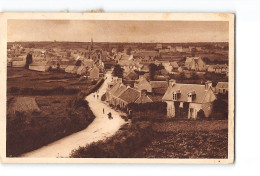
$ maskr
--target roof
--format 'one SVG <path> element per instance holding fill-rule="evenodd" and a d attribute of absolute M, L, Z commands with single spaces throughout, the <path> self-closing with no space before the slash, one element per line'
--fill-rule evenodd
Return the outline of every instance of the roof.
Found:
<path fill-rule="evenodd" d="M 218 82 L 216 86 L 216 88 L 228 88 L 228 82 Z"/>
<path fill-rule="evenodd" d="M 141 96 L 134 102 L 137 103 L 144 103 L 153 102 L 151 98 L 149 96 L 145 95 L 146 96 Z"/>
<path fill-rule="evenodd" d="M 150 81 L 150 83 L 153 89 L 154 88 L 168 88 L 168 82 L 166 81 Z"/>
<path fill-rule="evenodd" d="M 214 69 L 218 69 L 227 68 L 229 67 L 225 64 L 219 64 L 221 65 L 218 64 L 216 65 L 208 65 L 208 67 L 212 67 Z"/>
<path fill-rule="evenodd" d="M 212 90 L 210 89 L 205 89 L 205 85 L 189 84 L 181 84 L 177 83 L 172 86 L 170 85 L 164 95 L 162 99 L 165 101 L 169 100 L 173 100 L 173 93 L 180 90 L 180 96 L 177 101 L 186 102 L 188 101 L 188 96 L 186 95 L 190 92 L 195 91 L 196 95 L 195 100 L 194 98 L 192 102 L 197 103 L 202 103 L 204 99 L 204 98 L 209 90 Z"/>
<path fill-rule="evenodd" d="M 116 83 L 116 84 L 112 86 L 112 87 L 109 91 L 109 93 L 113 95 L 117 90 L 119 88 L 120 84 L 121 83 Z"/>
<path fill-rule="evenodd" d="M 187 57 L 185 63 L 188 63 L 192 61 L 193 60 L 197 60 L 201 57 Z"/>
<path fill-rule="evenodd" d="M 170 62 L 171 66 L 173 66 L 175 68 L 180 66 L 178 64 L 175 60 L 174 62 Z"/>
<path fill-rule="evenodd" d="M 136 101 L 140 96 L 140 91 L 136 91 L 138 90 L 132 88 L 128 88 L 127 90 L 122 93 L 119 97 L 121 99 L 127 102 L 128 103 L 132 103 Z"/>
<path fill-rule="evenodd" d="M 126 92 L 127 87 L 123 84 L 121 83 L 118 88 L 113 94 L 115 97 L 119 97 L 125 90 Z"/>

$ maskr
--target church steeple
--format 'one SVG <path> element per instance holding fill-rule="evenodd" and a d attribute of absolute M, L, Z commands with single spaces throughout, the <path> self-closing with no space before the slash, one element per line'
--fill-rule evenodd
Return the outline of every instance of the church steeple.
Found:
<path fill-rule="evenodd" d="M 93 44 L 93 38 L 91 38 L 91 51 L 92 51 L 94 47 Z"/>

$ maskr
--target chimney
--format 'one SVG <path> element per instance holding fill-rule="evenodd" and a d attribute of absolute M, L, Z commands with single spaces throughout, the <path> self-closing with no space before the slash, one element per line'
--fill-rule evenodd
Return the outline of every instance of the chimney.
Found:
<path fill-rule="evenodd" d="M 205 89 L 207 90 L 212 87 L 212 81 L 206 81 L 205 84 Z"/>
<path fill-rule="evenodd" d="M 194 98 L 195 100 L 196 95 L 195 91 L 191 91 L 187 94 L 188 96 L 188 102 L 192 102 L 193 100 Z"/>
<path fill-rule="evenodd" d="M 169 81 L 169 86 L 174 86 L 176 84 L 176 80 L 172 79 L 170 80 Z"/>

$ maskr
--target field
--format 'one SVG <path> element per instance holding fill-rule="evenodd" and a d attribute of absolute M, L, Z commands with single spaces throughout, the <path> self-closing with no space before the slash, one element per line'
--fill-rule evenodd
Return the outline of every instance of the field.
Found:
<path fill-rule="evenodd" d="M 177 120 L 179 121 L 173 121 L 152 123 L 147 121 L 135 122 L 131 124 L 126 124 L 113 136 L 104 141 L 93 143 L 85 147 L 80 147 L 79 149 L 72 152 L 71 157 L 76 158 L 130 158 L 228 158 L 228 143 L 227 120 L 212 120 L 208 121 L 204 120 L 200 121 L 192 121 L 188 120 L 184 121 Z"/>
<path fill-rule="evenodd" d="M 94 116 L 87 103 L 84 99 L 85 95 L 94 87 L 96 83 L 89 80 L 81 80 L 75 75 L 65 73 L 49 72 L 39 72 L 27 70 L 23 68 L 8 68 L 7 79 L 7 143 L 7 156 L 18 156 L 23 153 L 31 151 L 58 139 L 70 134 L 81 130 L 87 127 L 93 120 Z"/>
<path fill-rule="evenodd" d="M 136 152 L 132 157 L 143 158 L 228 158 L 228 129 L 227 120 L 219 121 L 215 120 L 213 121 L 179 121 L 169 122 L 157 123 L 153 125 L 153 130 L 157 133 L 153 139 L 152 142 Z"/>

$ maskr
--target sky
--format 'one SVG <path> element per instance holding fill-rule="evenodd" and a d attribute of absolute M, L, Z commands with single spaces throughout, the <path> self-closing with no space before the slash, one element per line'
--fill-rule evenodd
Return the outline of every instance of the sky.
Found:
<path fill-rule="evenodd" d="M 89 42 L 92 37 L 94 42 L 152 42 L 165 43 L 200 42 L 228 42 L 228 22 L 217 21 L 121 21 L 109 20 L 106 21 L 100 20 L 37 20 L 8 20 L 7 38 L 8 42 L 21 41 L 64 41 Z"/>

